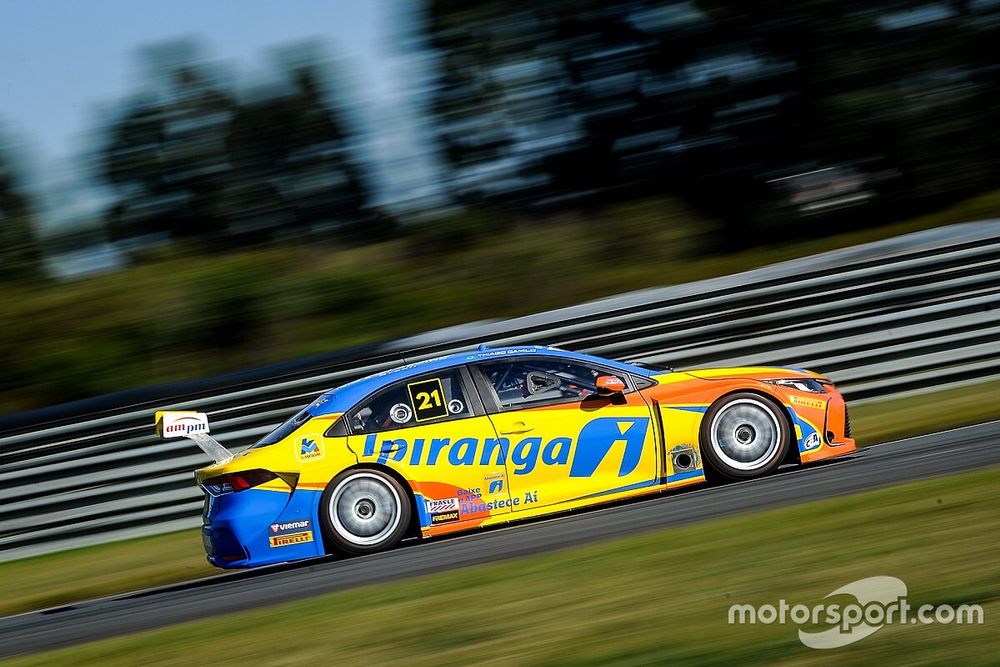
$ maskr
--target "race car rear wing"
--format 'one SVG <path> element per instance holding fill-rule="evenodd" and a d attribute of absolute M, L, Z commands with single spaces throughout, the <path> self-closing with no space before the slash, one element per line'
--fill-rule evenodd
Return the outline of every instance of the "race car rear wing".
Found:
<path fill-rule="evenodd" d="M 156 411 L 155 418 L 157 435 L 163 439 L 184 438 L 192 440 L 209 456 L 218 464 L 228 463 L 235 455 L 209 435 L 210 430 L 208 417 L 205 413 L 190 411 Z"/>

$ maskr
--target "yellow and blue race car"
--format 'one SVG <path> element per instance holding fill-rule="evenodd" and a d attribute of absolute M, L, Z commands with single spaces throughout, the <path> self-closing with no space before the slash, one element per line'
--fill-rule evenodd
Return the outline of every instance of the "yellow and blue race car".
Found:
<path fill-rule="evenodd" d="M 210 437 L 207 415 L 194 412 L 157 412 L 157 430 L 162 437 L 190 437 L 216 461 L 195 475 L 206 496 L 203 539 L 210 563 L 223 568 L 246 567 L 332 554 L 357 555 L 389 549 L 407 536 L 428 537 L 550 514 L 701 483 L 708 477 L 747 479 L 769 474 L 783 463 L 809 463 L 855 451 L 844 400 L 830 381 L 812 372 L 783 368 L 728 368 L 676 371 L 609 360 L 549 347 L 534 346 L 489 348 L 409 364 L 346 384 L 327 392 L 242 453 L 234 455 Z"/>

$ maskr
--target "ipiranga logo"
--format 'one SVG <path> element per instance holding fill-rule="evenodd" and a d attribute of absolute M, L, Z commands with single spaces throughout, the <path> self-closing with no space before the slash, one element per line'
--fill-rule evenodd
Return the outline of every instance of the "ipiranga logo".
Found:
<path fill-rule="evenodd" d="M 649 426 L 649 417 L 598 417 L 587 422 L 575 437 L 567 434 L 545 439 L 533 435 L 514 442 L 506 437 L 481 439 L 474 437 L 415 438 L 410 441 L 398 436 L 384 439 L 379 447 L 377 434 L 370 434 L 366 437 L 363 454 L 364 458 L 375 457 L 380 465 L 391 461 L 406 462 L 410 465 L 434 466 L 440 464 L 455 466 L 505 466 L 505 456 L 515 475 L 531 474 L 538 466 L 568 468 L 568 477 L 592 477 L 605 459 L 618 461 L 618 476 L 623 477 L 632 473 L 640 463 Z"/>
<path fill-rule="evenodd" d="M 800 626 L 833 626 L 818 630 L 798 630 L 798 637 L 805 646 L 816 649 L 833 649 L 848 645 L 870 636 L 886 625 L 947 624 L 984 624 L 984 612 L 981 605 L 965 604 L 959 606 L 923 604 L 915 609 L 906 599 L 908 592 L 906 584 L 900 579 L 890 576 L 875 576 L 846 584 L 826 595 L 824 600 L 835 596 L 852 596 L 856 602 L 819 604 L 811 607 L 803 604 L 790 604 L 781 598 L 777 605 L 767 604 L 756 607 L 748 604 L 734 604 L 729 609 L 728 624 L 785 624 L 790 621 Z"/>

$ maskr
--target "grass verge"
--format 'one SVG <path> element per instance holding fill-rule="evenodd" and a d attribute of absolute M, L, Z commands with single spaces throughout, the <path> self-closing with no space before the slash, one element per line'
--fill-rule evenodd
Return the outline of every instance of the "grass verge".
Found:
<path fill-rule="evenodd" d="M 869 445 L 937 431 L 1000 419 L 1000 404 L 994 398 L 1000 395 L 1000 379 L 986 382 L 896 399 L 877 401 L 849 407 L 853 429 L 860 445 Z"/>
<path fill-rule="evenodd" d="M 100 545 L 0 564 L 0 581 L 4 582 L 4 596 L 0 597 L 0 616 L 92 598 L 177 582 L 221 572 L 205 563 L 198 530 L 190 530 L 146 538 Z M 860 443 L 866 445 L 1000 418 L 1000 406 L 986 398 L 1000 394 L 1000 380 L 976 385 L 899 399 L 869 403 L 851 408 L 852 422 Z"/>
<path fill-rule="evenodd" d="M 219 664 L 306 664 L 317 661 L 363 664 L 658 664 L 806 663 L 811 664 L 992 664 L 1000 651 L 1000 636 L 989 623 L 1000 617 L 1000 560 L 995 558 L 996 536 L 1000 531 L 998 469 L 992 469 L 748 515 L 492 565 L 474 567 L 413 580 L 365 588 L 27 657 L 11 664 L 186 664 L 208 649 Z M 986 625 L 889 625 L 850 647 L 817 652 L 800 644 L 795 625 L 728 625 L 728 610 L 731 604 L 819 604 L 829 592 L 852 581 L 876 575 L 893 575 L 907 583 L 910 604 L 983 605 Z"/>
<path fill-rule="evenodd" d="M 220 573 L 206 562 L 199 530 L 195 529 L 69 550 L 0 564 L 0 579 L 3 583 L 3 595 L 0 599 L 0 616 L 8 615 L 88 599 L 168 584 Z"/>

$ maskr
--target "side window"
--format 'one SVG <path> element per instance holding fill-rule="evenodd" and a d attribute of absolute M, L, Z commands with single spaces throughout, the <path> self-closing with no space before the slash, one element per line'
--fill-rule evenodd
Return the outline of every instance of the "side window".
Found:
<path fill-rule="evenodd" d="M 459 371 L 454 370 L 433 375 L 401 381 L 380 391 L 349 413 L 349 420 L 352 431 L 357 434 L 377 432 L 425 424 L 448 419 L 470 416 L 472 412 L 462 389 Z"/>
<path fill-rule="evenodd" d="M 510 409 L 538 403 L 580 401 L 596 392 L 596 378 L 604 372 L 588 366 L 556 359 L 536 359 L 486 363 L 478 366 L 493 388 L 501 408 Z"/>

